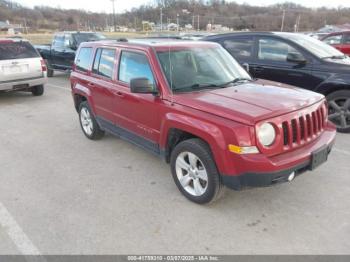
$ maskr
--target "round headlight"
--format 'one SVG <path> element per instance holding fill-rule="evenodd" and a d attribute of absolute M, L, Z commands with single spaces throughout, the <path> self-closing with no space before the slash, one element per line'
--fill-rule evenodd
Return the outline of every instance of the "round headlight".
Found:
<path fill-rule="evenodd" d="M 265 123 L 261 125 L 258 130 L 258 138 L 261 144 L 265 146 L 270 146 L 274 143 L 276 136 L 275 128 L 274 128 L 272 124 L 268 123 Z"/>

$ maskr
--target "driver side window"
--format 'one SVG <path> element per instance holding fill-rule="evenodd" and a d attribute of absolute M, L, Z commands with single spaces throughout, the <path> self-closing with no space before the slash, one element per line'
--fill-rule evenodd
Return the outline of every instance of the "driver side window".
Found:
<path fill-rule="evenodd" d="M 126 83 L 129 83 L 131 79 L 136 78 L 140 78 L 144 77 L 149 79 L 152 84 L 154 85 L 155 83 L 152 71 L 147 57 L 143 54 L 138 53 L 134 52 L 122 51 L 121 57 L 120 59 L 119 76 L 119 80 Z"/>
<path fill-rule="evenodd" d="M 259 38 L 259 43 L 258 58 L 261 60 L 266 60 L 280 62 L 287 62 L 287 57 L 289 53 L 299 54 L 302 58 L 302 54 L 293 47 L 286 43 L 282 41 L 276 39 L 268 38 L 261 38 L 260 40 Z"/>

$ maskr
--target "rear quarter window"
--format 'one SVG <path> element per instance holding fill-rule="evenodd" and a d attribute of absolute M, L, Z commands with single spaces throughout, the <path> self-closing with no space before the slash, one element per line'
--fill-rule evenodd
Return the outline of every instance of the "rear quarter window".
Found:
<path fill-rule="evenodd" d="M 33 58 L 38 57 L 40 56 L 33 46 L 28 42 L 1 42 L 0 40 L 0 60 L 24 59 L 29 58 Z"/>
<path fill-rule="evenodd" d="M 92 52 L 92 48 L 88 47 L 88 48 L 83 47 L 85 48 L 81 48 L 77 57 L 76 62 L 76 66 L 77 70 L 79 70 L 85 72 L 89 70 L 90 66 Z"/>

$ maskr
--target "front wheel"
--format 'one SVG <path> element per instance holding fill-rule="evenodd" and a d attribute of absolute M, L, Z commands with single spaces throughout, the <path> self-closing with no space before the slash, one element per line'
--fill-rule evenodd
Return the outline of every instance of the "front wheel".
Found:
<path fill-rule="evenodd" d="M 330 94 L 327 97 L 327 99 L 329 107 L 329 120 L 335 124 L 337 128 L 338 132 L 345 133 L 350 133 L 350 90 L 341 90 Z"/>
<path fill-rule="evenodd" d="M 218 199 L 223 188 L 223 186 L 220 181 L 220 176 L 208 145 L 203 140 L 197 139 L 190 139 L 182 142 L 177 145 L 172 152 L 170 161 L 173 178 L 178 188 L 187 199 L 199 204 L 205 204 Z"/>

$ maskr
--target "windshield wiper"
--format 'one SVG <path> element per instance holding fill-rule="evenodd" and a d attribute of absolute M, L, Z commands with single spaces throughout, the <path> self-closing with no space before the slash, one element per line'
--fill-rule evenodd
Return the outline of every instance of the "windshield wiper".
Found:
<path fill-rule="evenodd" d="M 253 81 L 252 79 L 248 78 L 236 78 L 232 80 L 221 85 L 219 86 L 223 86 L 225 87 L 230 84 L 235 84 L 247 81 Z"/>
<path fill-rule="evenodd" d="M 226 82 L 222 84 L 218 84 L 210 83 L 204 84 L 196 83 L 190 86 L 181 88 L 174 88 L 173 90 L 179 91 L 190 90 L 197 90 L 212 89 L 221 88 L 225 88 L 230 84 L 236 84 L 245 81 L 252 81 L 252 79 L 246 78 L 235 78 L 235 79 L 228 82 Z"/>
<path fill-rule="evenodd" d="M 337 55 L 339 56 L 333 56 L 323 57 L 320 59 L 343 59 L 347 57 L 344 55 Z"/>
<path fill-rule="evenodd" d="M 175 88 L 172 89 L 175 91 L 188 91 L 195 90 L 208 89 L 214 88 L 218 88 L 222 87 L 215 84 L 202 84 L 196 83 L 190 86 Z"/>

